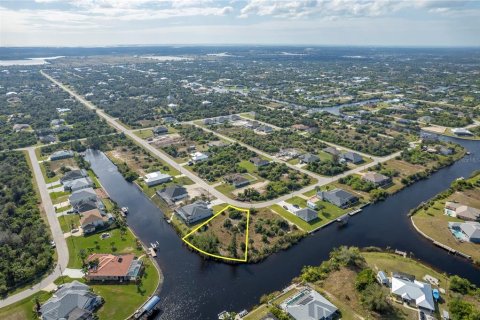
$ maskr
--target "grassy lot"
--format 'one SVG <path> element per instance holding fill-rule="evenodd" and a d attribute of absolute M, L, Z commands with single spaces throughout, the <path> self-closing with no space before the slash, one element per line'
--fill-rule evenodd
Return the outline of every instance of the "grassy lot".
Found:
<path fill-rule="evenodd" d="M 61 191 L 57 192 L 53 192 L 49 193 L 50 197 L 55 204 L 55 200 L 59 198 L 63 198 L 70 195 L 70 193 L 65 191 Z"/>
<path fill-rule="evenodd" d="M 117 254 L 126 253 L 133 253 L 139 255 L 143 252 L 137 249 L 136 239 L 129 229 L 123 237 L 121 234 L 120 229 L 112 229 L 114 230 L 104 231 L 110 233 L 111 237 L 101 240 L 100 235 L 104 232 L 97 233 L 83 237 L 84 236 L 76 237 L 69 237 L 67 240 L 67 245 L 70 253 L 68 267 L 71 268 L 82 268 L 82 261 L 80 257 L 80 252 L 82 249 L 86 251 L 87 256 L 93 253 L 113 253 Z"/>
<path fill-rule="evenodd" d="M 134 134 L 143 139 L 147 139 L 151 137 L 153 137 L 153 131 L 150 129 L 140 129 L 142 130 L 134 131 Z"/>
<path fill-rule="evenodd" d="M 454 200 L 461 201 L 465 198 L 474 199 L 472 194 L 471 197 L 467 197 L 459 193 L 455 193 L 445 199 L 438 200 L 431 206 L 427 210 L 421 209 L 412 216 L 413 221 L 418 228 L 425 234 L 441 243 L 466 254 L 472 256 L 473 259 L 480 261 L 480 245 L 469 242 L 460 242 L 454 237 L 448 228 L 448 222 L 462 222 L 462 220 L 457 218 L 451 217 L 444 214 L 444 210 L 445 202 Z M 477 197 L 480 195 L 480 191 L 476 191 Z"/>
<path fill-rule="evenodd" d="M 80 216 L 77 214 L 69 214 L 67 215 L 63 215 L 58 218 L 60 223 L 61 228 L 64 233 L 69 232 L 71 231 L 72 227 L 73 224 L 74 228 L 78 227 L 80 224 Z"/>
<path fill-rule="evenodd" d="M 242 319 L 249 320 L 260 320 L 267 315 L 270 311 L 269 306 L 265 305 L 267 304 L 262 304 L 260 307 L 254 310 L 250 313 L 244 318 Z M 287 293 L 280 294 L 274 299 L 270 302 L 277 305 L 279 305 L 289 298 L 293 296 L 294 294 L 298 293 L 298 289 L 294 288 L 286 292 Z"/>
<path fill-rule="evenodd" d="M 241 117 L 253 120 L 255 120 L 255 117 L 251 114 L 247 112 L 248 113 L 241 113 L 240 115 Z"/>
<path fill-rule="evenodd" d="M 65 202 L 69 199 L 69 195 L 70 195 L 68 192 L 67 194 L 62 196 L 56 197 L 54 198 L 56 199 L 52 199 L 52 202 L 54 205 L 57 204 L 64 202 Z"/>
<path fill-rule="evenodd" d="M 38 299 L 41 304 L 50 298 L 52 294 L 45 292 L 41 291 L 25 299 L 6 307 L 0 309 L 0 319 L 5 320 L 37 320 L 38 318 L 34 311 L 35 303 L 35 299 L 39 298 Z"/>

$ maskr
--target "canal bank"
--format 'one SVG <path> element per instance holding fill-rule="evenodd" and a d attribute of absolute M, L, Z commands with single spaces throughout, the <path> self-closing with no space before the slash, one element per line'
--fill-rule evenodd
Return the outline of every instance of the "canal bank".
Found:
<path fill-rule="evenodd" d="M 468 149 L 471 154 L 458 162 L 435 173 L 429 179 L 418 182 L 381 202 L 364 208 L 362 214 L 354 216 L 344 229 L 326 228 L 306 238 L 288 250 L 274 254 L 261 263 L 253 265 L 241 265 L 233 266 L 206 260 L 186 248 L 176 233 L 164 219 L 161 211 L 135 186 L 126 182 L 113 165 L 104 155 L 98 152 L 88 152 L 87 157 L 100 180 L 111 196 L 119 205 L 129 207 L 131 212 L 127 218 L 129 225 L 144 243 L 159 241 L 158 255 L 156 259 L 164 274 L 164 282 L 161 295 L 161 319 L 214 319 L 221 310 L 241 310 L 255 305 L 262 294 L 281 289 L 289 283 L 291 278 L 297 276 L 304 265 L 317 265 L 327 258 L 332 248 L 344 245 L 388 247 L 410 252 L 417 258 L 450 274 L 458 274 L 469 279 L 473 282 L 479 284 L 478 274 L 480 271 L 465 259 L 451 255 L 434 245 L 415 231 L 408 218 L 408 211 L 448 187 L 453 180 L 462 176 L 468 176 L 480 166 L 475 154 L 480 154 L 480 144 L 467 141 L 457 141 Z"/>

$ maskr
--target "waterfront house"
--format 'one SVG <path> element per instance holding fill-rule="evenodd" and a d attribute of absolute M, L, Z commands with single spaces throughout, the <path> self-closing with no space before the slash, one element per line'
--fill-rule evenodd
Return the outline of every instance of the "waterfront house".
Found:
<path fill-rule="evenodd" d="M 103 203 L 100 199 L 96 198 L 97 199 L 91 199 L 81 200 L 76 203 L 72 206 L 74 211 L 75 212 L 80 213 L 95 209 L 99 209 L 103 216 L 103 213 L 105 209 L 105 207 Z"/>
<path fill-rule="evenodd" d="M 147 186 L 151 187 L 159 184 L 168 182 L 172 180 L 172 176 L 168 175 L 169 174 L 164 174 L 159 171 L 149 173 L 144 176 L 144 182 L 145 182 Z"/>
<path fill-rule="evenodd" d="M 86 177 L 89 175 L 85 169 L 77 169 L 79 170 L 74 170 L 66 172 L 60 179 L 60 181 L 63 185 L 64 184 L 68 181 L 70 181 Z"/>
<path fill-rule="evenodd" d="M 86 188 L 74 192 L 70 195 L 69 200 L 71 206 L 74 207 L 82 201 L 93 200 L 97 201 L 97 196 L 95 192 L 92 188 Z"/>
<path fill-rule="evenodd" d="M 63 185 L 65 191 L 69 191 L 74 192 L 83 189 L 93 187 L 94 185 L 93 181 L 88 177 L 84 177 L 84 178 L 75 179 L 75 180 L 66 181 Z"/>
<path fill-rule="evenodd" d="M 71 158 L 74 156 L 74 152 L 70 150 L 59 150 L 61 151 L 57 151 L 51 154 L 50 159 L 52 161 L 64 159 Z"/>
<path fill-rule="evenodd" d="M 337 313 L 337 307 L 330 302 L 319 293 L 312 289 L 304 289 L 281 304 L 281 308 L 296 320 L 327 320 L 334 319 Z"/>
<path fill-rule="evenodd" d="M 140 278 L 142 270 L 142 261 L 135 258 L 134 254 L 112 255 L 114 254 L 92 254 L 87 258 L 88 266 L 88 270 L 85 275 L 86 281 L 107 281 L 124 282 L 135 281 Z"/>
<path fill-rule="evenodd" d="M 307 222 L 310 222 L 318 218 L 317 213 L 316 211 L 308 207 L 296 211 L 294 214 L 301 219 Z"/>
<path fill-rule="evenodd" d="M 387 286 L 389 285 L 389 280 L 387 276 L 384 271 L 379 271 L 376 276 L 376 278 L 379 283 L 379 284 Z"/>
<path fill-rule="evenodd" d="M 464 128 L 453 128 L 455 129 L 451 129 L 452 133 L 458 136 L 473 136 L 473 133 L 470 131 Z"/>
<path fill-rule="evenodd" d="M 307 153 L 300 156 L 299 159 L 301 163 L 312 163 L 320 160 L 321 159 L 317 156 L 309 153 Z"/>
<path fill-rule="evenodd" d="M 318 207 L 316 203 L 319 200 L 315 197 L 312 198 L 307 200 L 307 207 L 313 209 L 313 210 L 317 210 Z"/>
<path fill-rule="evenodd" d="M 358 164 L 363 162 L 364 161 L 363 157 L 358 154 L 359 153 L 351 152 L 345 152 L 347 153 L 343 153 L 341 157 L 347 161 L 352 163 L 354 164 Z"/>
<path fill-rule="evenodd" d="M 175 210 L 175 211 L 188 225 L 193 223 L 209 217 L 213 215 L 213 212 L 204 201 L 197 201 L 193 203 L 186 205 Z"/>
<path fill-rule="evenodd" d="M 421 310 L 431 313 L 435 312 L 435 303 L 434 305 L 432 290 L 430 285 L 426 283 L 415 280 L 412 281 L 395 277 L 392 277 L 391 289 L 391 293 L 399 298 L 403 301 L 409 304 L 414 305 Z"/>
<path fill-rule="evenodd" d="M 172 186 L 170 186 L 157 191 L 157 195 L 168 203 L 174 203 L 187 197 L 188 193 L 186 189 L 182 186 L 176 185 Z"/>
<path fill-rule="evenodd" d="M 370 171 L 365 173 L 362 176 L 362 180 L 373 183 L 376 186 L 385 186 L 390 185 L 392 181 L 390 177 L 381 174 L 376 172 Z"/>
<path fill-rule="evenodd" d="M 262 167 L 268 165 L 270 162 L 268 160 L 262 159 L 258 157 L 251 157 L 249 161 L 255 165 L 257 167 Z"/>
<path fill-rule="evenodd" d="M 101 297 L 93 293 L 88 286 L 75 280 L 75 281 L 65 284 L 53 294 L 53 296 L 42 305 L 40 309 L 40 319 L 45 320 L 72 319 L 94 319 L 93 311 L 101 305 L 103 301 Z"/>
<path fill-rule="evenodd" d="M 360 198 L 342 189 L 338 188 L 330 191 L 320 191 L 316 194 L 321 200 L 326 201 L 335 205 L 341 208 L 346 208 L 358 202 Z"/>
<path fill-rule="evenodd" d="M 458 239 L 464 241 L 468 241 L 474 243 L 480 243 L 480 222 L 468 221 L 463 223 L 455 222 L 449 222 L 448 224 L 449 228 L 454 236 Z"/>
<path fill-rule="evenodd" d="M 476 221 L 480 220 L 480 209 L 453 202 L 447 202 L 445 203 L 444 212 L 445 214 L 452 217 L 456 217 L 463 220 L 470 221 Z"/>
<path fill-rule="evenodd" d="M 104 216 L 102 214 L 97 208 L 81 213 L 80 224 L 84 234 L 88 234 L 94 232 L 99 229 L 102 229 L 113 221 L 113 216 L 110 215 L 110 217 Z"/>

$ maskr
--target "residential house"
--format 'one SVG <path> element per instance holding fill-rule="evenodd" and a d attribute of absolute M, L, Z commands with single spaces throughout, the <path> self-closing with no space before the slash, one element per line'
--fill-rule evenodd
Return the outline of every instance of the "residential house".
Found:
<path fill-rule="evenodd" d="M 53 127 L 57 127 L 62 125 L 65 124 L 65 120 L 63 119 L 53 119 L 52 121 L 51 119 L 50 125 Z"/>
<path fill-rule="evenodd" d="M 177 185 L 173 185 L 162 189 L 157 191 L 157 195 L 168 203 L 174 203 L 187 197 L 188 193 L 186 189 L 182 186 Z"/>
<path fill-rule="evenodd" d="M 379 173 L 371 171 L 368 171 L 362 175 L 362 180 L 373 183 L 376 186 L 386 186 L 391 184 L 393 180 L 389 177 Z"/>
<path fill-rule="evenodd" d="M 240 188 L 250 184 L 250 181 L 240 174 L 232 174 L 225 176 L 224 179 L 226 182 L 231 184 L 236 188 Z"/>
<path fill-rule="evenodd" d="M 113 216 L 103 216 L 101 212 L 96 208 L 91 210 L 81 213 L 80 224 L 84 234 L 88 234 L 94 232 L 99 229 L 102 229 L 113 221 Z"/>
<path fill-rule="evenodd" d="M 318 218 L 317 212 L 314 210 L 308 207 L 296 211 L 294 214 L 301 219 L 307 222 L 310 222 Z"/>
<path fill-rule="evenodd" d="M 315 197 L 312 198 L 307 200 L 307 207 L 313 209 L 313 210 L 317 210 L 318 208 L 317 204 L 315 203 L 319 200 Z"/>
<path fill-rule="evenodd" d="M 93 293 L 88 286 L 75 280 L 75 281 L 65 284 L 53 294 L 53 296 L 42 305 L 40 309 L 40 318 L 43 320 L 49 320 L 70 319 L 87 320 L 94 319 L 93 313 L 103 302 L 102 298 Z"/>
<path fill-rule="evenodd" d="M 57 140 L 55 136 L 51 134 L 45 134 L 47 135 L 42 135 L 38 137 L 41 143 L 47 144 L 56 142 L 56 140 Z"/>
<path fill-rule="evenodd" d="M 431 313 L 435 312 L 435 303 L 434 305 L 432 290 L 430 285 L 426 283 L 415 280 L 412 281 L 395 277 L 392 277 L 391 286 L 391 293 L 396 296 L 400 298 L 405 302 L 414 305 L 421 310 Z"/>
<path fill-rule="evenodd" d="M 474 243 L 480 243 L 480 222 L 468 221 L 463 223 L 453 222 L 449 222 L 449 228 L 454 234 L 456 238 Z"/>
<path fill-rule="evenodd" d="M 142 270 L 142 261 L 135 258 L 134 254 L 112 255 L 114 254 L 92 254 L 87 258 L 89 269 L 85 275 L 86 281 L 109 281 L 122 282 L 135 281 L 140 279 Z"/>
<path fill-rule="evenodd" d="M 455 152 L 454 151 L 452 148 L 448 148 L 443 146 L 440 146 L 439 151 L 439 153 L 445 156 L 451 155 Z"/>
<path fill-rule="evenodd" d="M 323 151 L 334 156 L 338 156 L 340 155 L 340 151 L 333 147 L 330 146 L 325 148 L 324 147 Z"/>
<path fill-rule="evenodd" d="M 167 124 L 173 124 L 178 122 L 176 118 L 170 116 L 166 116 L 163 118 L 163 122 Z"/>
<path fill-rule="evenodd" d="M 63 185 L 64 184 L 68 181 L 74 180 L 86 177 L 88 177 L 88 174 L 86 170 L 84 169 L 80 169 L 78 170 L 74 170 L 66 172 L 60 179 L 60 181 Z"/>
<path fill-rule="evenodd" d="M 364 161 L 363 157 L 358 154 L 359 153 L 351 152 L 346 152 L 342 154 L 342 158 L 354 164 L 358 164 L 363 162 Z"/>
<path fill-rule="evenodd" d="M 65 191 L 69 191 L 74 192 L 83 189 L 93 187 L 94 185 L 93 181 L 88 177 L 84 177 L 86 178 L 81 178 L 74 180 L 66 181 L 63 185 Z"/>
<path fill-rule="evenodd" d="M 204 161 L 208 159 L 208 155 L 205 153 L 200 152 L 196 152 L 191 155 L 191 160 L 195 163 L 203 162 Z"/>
<path fill-rule="evenodd" d="M 470 131 L 464 128 L 453 128 L 455 129 L 451 129 L 452 133 L 453 133 L 458 136 L 473 136 L 473 133 Z"/>
<path fill-rule="evenodd" d="M 360 198 L 342 189 L 338 188 L 330 191 L 320 191 L 316 194 L 321 200 L 326 201 L 335 205 L 341 208 L 346 208 L 358 202 Z"/>
<path fill-rule="evenodd" d="M 296 320 L 328 320 L 332 319 L 336 316 L 338 308 L 316 291 L 312 289 L 305 289 L 291 297 L 281 304 L 281 308 Z"/>
<path fill-rule="evenodd" d="M 376 278 L 379 283 L 379 284 L 387 286 L 389 285 L 389 280 L 387 276 L 384 271 L 379 271 L 376 276 Z"/>
<path fill-rule="evenodd" d="M 272 133 L 274 130 L 271 126 L 265 125 L 261 125 L 257 127 L 256 130 L 260 132 L 266 133 L 269 134 L 267 133 Z"/>
<path fill-rule="evenodd" d="M 305 131 L 309 129 L 310 127 L 306 125 L 302 124 L 294 124 L 296 125 L 292 125 L 292 128 L 296 130 L 303 131 Z"/>
<path fill-rule="evenodd" d="M 103 216 L 105 208 L 105 206 L 101 200 L 97 198 L 95 199 L 91 199 L 81 200 L 76 203 L 72 206 L 74 211 L 75 212 L 80 213 L 95 209 L 99 209 Z"/>
<path fill-rule="evenodd" d="M 24 131 L 30 128 L 31 127 L 27 124 L 14 124 L 12 129 L 13 129 L 14 132 L 19 132 Z"/>
<path fill-rule="evenodd" d="M 258 157 L 253 157 L 248 160 L 255 165 L 257 167 L 262 167 L 267 165 L 271 163 L 268 160 L 262 159 Z"/>
<path fill-rule="evenodd" d="M 452 217 L 456 217 L 463 220 L 470 221 L 475 221 L 480 220 L 480 209 L 453 202 L 447 202 L 445 203 L 444 212 L 445 214 Z"/>
<path fill-rule="evenodd" d="M 74 207 L 82 201 L 91 200 L 97 200 L 97 195 L 93 189 L 94 188 L 86 188 L 74 192 L 70 195 L 69 200 L 70 204 Z"/>
<path fill-rule="evenodd" d="M 312 163 L 320 160 L 320 159 L 317 155 L 309 154 L 311 153 L 307 153 L 300 156 L 299 159 L 301 163 Z"/>
<path fill-rule="evenodd" d="M 57 151 L 51 154 L 50 159 L 52 161 L 64 159 L 71 158 L 74 156 L 74 152 L 70 150 L 59 150 L 61 151 Z"/>
<path fill-rule="evenodd" d="M 168 132 L 168 128 L 164 126 L 157 126 L 152 129 L 153 134 L 156 135 L 160 135 L 167 134 Z"/>
<path fill-rule="evenodd" d="M 149 173 L 144 176 L 144 182 L 145 182 L 147 186 L 151 187 L 159 184 L 168 182 L 172 180 L 172 176 L 168 175 L 169 174 L 164 174 L 159 171 Z"/>
<path fill-rule="evenodd" d="M 208 207 L 206 203 L 202 201 L 197 201 L 193 203 L 186 205 L 175 210 L 175 211 L 188 225 L 193 223 L 209 217 L 213 215 L 212 209 Z"/>

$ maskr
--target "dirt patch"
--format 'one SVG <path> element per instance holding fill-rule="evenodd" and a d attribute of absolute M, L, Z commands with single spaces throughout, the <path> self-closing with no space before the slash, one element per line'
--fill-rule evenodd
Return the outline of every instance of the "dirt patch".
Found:
<path fill-rule="evenodd" d="M 98 189 L 95 189 L 95 192 L 99 198 L 104 199 L 110 198 L 109 197 L 107 193 L 106 193 L 104 189 L 100 188 L 96 188 Z"/>
<path fill-rule="evenodd" d="M 208 191 L 207 191 L 204 189 L 195 184 L 191 185 L 187 185 L 183 186 L 187 189 L 188 194 L 190 198 L 201 197 L 202 195 L 207 196 L 209 195 Z"/>
<path fill-rule="evenodd" d="M 462 192 L 458 192 L 454 193 L 451 197 L 451 200 L 456 201 L 462 204 L 473 207 L 478 208 L 480 208 L 480 190 L 466 190 Z"/>
<path fill-rule="evenodd" d="M 50 166 L 51 170 L 57 173 L 62 167 L 71 168 L 69 169 L 74 170 L 78 169 L 78 167 L 75 160 L 72 158 L 67 158 L 69 159 L 64 159 L 60 160 L 50 161 Z"/>
<path fill-rule="evenodd" d="M 238 194 L 243 193 L 245 189 L 250 189 L 252 188 L 260 192 L 261 193 L 264 191 L 266 186 L 268 185 L 269 181 L 261 181 L 263 182 L 258 182 L 232 191 L 232 195 L 233 194 L 236 196 L 238 196 Z"/>
<path fill-rule="evenodd" d="M 153 145 L 160 148 L 163 147 L 171 145 L 183 143 L 185 141 L 184 140 L 181 135 L 177 133 L 172 133 L 174 134 L 171 134 L 160 136 L 154 139 L 151 143 Z"/>

